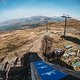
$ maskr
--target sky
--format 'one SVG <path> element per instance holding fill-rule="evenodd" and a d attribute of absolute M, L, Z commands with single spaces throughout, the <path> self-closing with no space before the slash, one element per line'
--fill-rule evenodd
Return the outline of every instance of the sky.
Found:
<path fill-rule="evenodd" d="M 64 14 L 67 14 L 74 18 L 80 19 L 80 0 L 0 0 L 0 22 L 3 21 L 11 19 L 20 18 L 28 17 L 33 16 L 47 16 L 49 17 L 60 16 Z"/>

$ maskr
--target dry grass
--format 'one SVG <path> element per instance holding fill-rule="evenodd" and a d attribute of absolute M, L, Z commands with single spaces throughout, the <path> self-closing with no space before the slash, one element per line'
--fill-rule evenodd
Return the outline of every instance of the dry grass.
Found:
<path fill-rule="evenodd" d="M 41 42 L 45 33 L 45 25 L 32 29 L 18 30 L 10 32 L 0 33 L 0 60 L 4 55 L 6 60 L 6 58 L 10 60 L 12 57 L 12 56 L 16 57 L 17 56 L 21 56 L 26 53 L 30 51 L 34 51 L 40 53 L 41 51 L 42 46 L 41 48 Z M 50 23 L 49 28 L 49 32 L 48 34 L 52 40 L 53 44 L 52 45 L 52 50 L 55 48 L 65 48 L 63 47 L 71 42 L 71 46 L 72 44 L 73 48 L 77 48 L 77 45 L 79 45 L 70 41 L 64 40 L 62 41 L 61 35 L 63 34 L 64 26 L 64 22 L 53 22 L 55 23 Z M 77 21 L 70 21 L 69 20 L 68 25 L 72 27 L 71 30 L 75 29 L 74 30 L 76 31 L 77 29 L 80 30 L 80 21 L 76 22 Z M 68 32 L 67 35 L 70 36 L 78 38 L 80 38 L 80 35 L 78 34 L 73 33 L 75 32 Z"/>

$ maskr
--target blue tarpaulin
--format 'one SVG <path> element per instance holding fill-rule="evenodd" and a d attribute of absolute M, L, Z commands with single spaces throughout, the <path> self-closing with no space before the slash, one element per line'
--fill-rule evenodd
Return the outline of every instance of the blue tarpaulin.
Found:
<path fill-rule="evenodd" d="M 68 75 L 64 73 L 59 71 L 59 70 L 54 69 L 53 67 L 47 64 L 43 61 L 36 61 L 38 62 L 34 62 L 34 65 L 36 69 L 37 70 L 39 75 L 41 78 L 41 80 L 59 80 L 67 76 Z"/>

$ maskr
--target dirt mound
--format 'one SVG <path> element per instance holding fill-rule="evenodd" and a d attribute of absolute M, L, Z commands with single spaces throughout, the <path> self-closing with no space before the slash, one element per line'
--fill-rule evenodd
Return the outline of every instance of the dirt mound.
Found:
<path fill-rule="evenodd" d="M 51 52 L 51 49 L 53 44 L 53 40 L 52 37 L 51 39 L 49 35 L 44 35 L 42 41 L 41 45 L 42 43 L 42 47 L 41 48 L 42 52 L 47 53 Z"/>

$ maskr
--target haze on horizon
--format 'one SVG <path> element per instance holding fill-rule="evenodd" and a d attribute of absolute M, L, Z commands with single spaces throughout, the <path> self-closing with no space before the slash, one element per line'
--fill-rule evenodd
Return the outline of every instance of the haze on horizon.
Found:
<path fill-rule="evenodd" d="M 80 19 L 80 0 L 0 0 L 0 22 L 3 21 L 10 19 L 20 18 L 34 16 L 39 16 L 37 15 L 41 16 L 39 15 L 43 16 L 47 16 L 51 17 L 56 16 L 61 16 L 63 14 L 68 14 L 72 17 L 75 18 Z"/>

